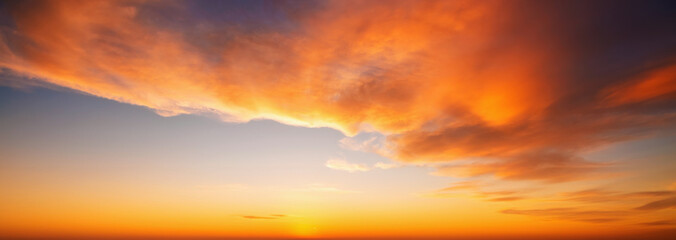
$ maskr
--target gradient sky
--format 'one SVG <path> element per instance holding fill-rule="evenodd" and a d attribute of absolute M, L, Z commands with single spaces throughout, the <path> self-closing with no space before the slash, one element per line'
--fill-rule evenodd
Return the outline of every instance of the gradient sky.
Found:
<path fill-rule="evenodd" d="M 165 237 L 368 238 L 372 237 L 563 238 L 637 236 L 660 239 L 676 234 L 676 9 L 673 1 L 149 1 L 62 1 L 5 1 L 0 7 L 0 238 Z"/>

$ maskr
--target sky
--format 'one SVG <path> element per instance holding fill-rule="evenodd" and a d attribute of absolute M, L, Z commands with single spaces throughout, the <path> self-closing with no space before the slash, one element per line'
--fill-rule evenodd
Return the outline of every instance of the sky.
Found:
<path fill-rule="evenodd" d="M 303 238 L 578 239 L 663 239 L 676 235 L 676 19 L 674 1 L 537 1 L 533 0 L 491 1 L 84 1 L 0 1 L 0 238 L 112 238 L 116 239 L 147 238 Z"/>

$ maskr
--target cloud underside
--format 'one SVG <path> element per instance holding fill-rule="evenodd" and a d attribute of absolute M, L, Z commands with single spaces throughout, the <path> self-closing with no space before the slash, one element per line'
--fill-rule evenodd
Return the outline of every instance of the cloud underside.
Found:
<path fill-rule="evenodd" d="M 492 1 L 396 1 L 386 4 L 346 1 L 280 3 L 257 19 L 234 13 L 232 18 L 189 17 L 196 15 L 186 2 L 162 5 L 150 2 L 96 1 L 46 1 L 7 3 L 12 24 L 2 29 L 0 60 L 4 79 L 13 74 L 105 98 L 150 108 L 165 116 L 180 114 L 214 114 L 226 121 L 241 122 L 260 118 L 271 119 L 292 125 L 335 128 L 350 136 L 363 131 L 376 131 L 386 135 L 385 150 L 378 152 L 401 162 L 447 162 L 465 158 L 488 159 L 456 167 L 439 169 L 439 173 L 466 176 L 491 175 L 505 179 L 559 182 L 587 178 L 605 165 L 577 157 L 580 151 L 642 136 L 655 129 L 671 126 L 676 95 L 676 77 L 674 16 L 667 9 L 645 4 L 642 9 L 612 5 L 617 15 L 596 16 L 604 2 L 583 3 Z"/>

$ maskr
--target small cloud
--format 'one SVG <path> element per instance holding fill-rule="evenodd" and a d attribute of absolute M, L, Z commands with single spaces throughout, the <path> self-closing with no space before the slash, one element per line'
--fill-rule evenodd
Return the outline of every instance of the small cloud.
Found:
<path fill-rule="evenodd" d="M 486 196 L 502 196 L 511 195 L 517 193 L 514 191 L 496 191 L 492 192 L 482 192 L 479 194 Z"/>
<path fill-rule="evenodd" d="M 464 182 L 459 182 L 455 184 L 452 186 L 448 187 L 438 190 L 438 192 L 444 192 L 460 190 L 473 190 L 478 189 L 478 185 L 476 182 L 472 181 L 462 181 Z"/>
<path fill-rule="evenodd" d="M 401 165 L 395 163 L 391 163 L 377 162 L 378 163 L 374 164 L 374 168 L 384 169 L 388 169 L 397 168 L 401 166 Z"/>
<path fill-rule="evenodd" d="M 594 223 L 602 223 L 613 222 L 621 220 L 620 218 L 591 218 L 589 219 L 582 219 L 578 220 L 578 221 Z"/>
<path fill-rule="evenodd" d="M 360 140 L 358 136 L 354 137 L 346 137 L 340 140 L 339 143 L 341 147 L 348 150 L 366 152 L 376 153 L 385 156 L 392 156 L 391 146 L 388 146 L 384 136 L 378 135 L 379 136 L 374 136 L 364 140 Z"/>
<path fill-rule="evenodd" d="M 240 217 L 247 219 L 264 220 L 271 220 L 283 218 L 287 216 L 288 215 L 280 214 L 273 214 L 264 216 L 248 215 L 244 215 Z"/>
<path fill-rule="evenodd" d="M 329 159 L 325 164 L 325 166 L 332 169 L 350 172 L 350 173 L 355 172 L 365 172 L 370 170 L 370 169 L 367 165 L 363 164 L 351 163 L 341 159 Z"/>
<path fill-rule="evenodd" d="M 339 141 L 340 145 L 342 148 L 354 151 L 372 152 L 376 152 L 377 148 L 374 144 L 377 139 L 377 137 L 372 137 L 366 140 L 362 141 L 357 140 L 353 137 L 345 137 Z"/>
<path fill-rule="evenodd" d="M 522 197 L 517 197 L 513 196 L 515 197 L 503 197 L 490 199 L 487 201 L 497 202 L 514 201 L 525 199 Z"/>

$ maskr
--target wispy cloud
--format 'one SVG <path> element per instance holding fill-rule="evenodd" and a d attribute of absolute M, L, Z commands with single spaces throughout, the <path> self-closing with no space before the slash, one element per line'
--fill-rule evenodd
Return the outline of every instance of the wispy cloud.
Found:
<path fill-rule="evenodd" d="M 546 209 L 535 209 L 525 210 L 509 209 L 501 211 L 503 213 L 508 214 L 532 216 L 576 221 L 598 223 L 602 223 L 618 221 L 629 215 L 630 213 L 626 211 L 608 211 L 586 210 L 582 210 L 575 208 L 548 208 Z"/>
<path fill-rule="evenodd" d="M 671 226 L 676 225 L 676 221 L 674 220 L 659 220 L 657 221 L 645 222 L 639 223 L 639 225 L 650 226 Z"/>
<path fill-rule="evenodd" d="M 378 162 L 373 165 L 374 168 L 385 169 L 389 169 L 401 167 L 401 165 L 396 163 L 390 163 Z"/>
<path fill-rule="evenodd" d="M 620 192 L 607 190 L 596 188 L 573 192 L 562 193 L 562 198 L 559 200 L 566 201 L 593 202 L 600 202 L 623 201 L 630 199 L 641 199 L 661 197 L 676 195 L 676 192 L 672 191 L 651 191 L 629 192 Z"/>
<path fill-rule="evenodd" d="M 515 156 L 503 159 L 478 161 L 462 165 L 458 165 L 441 167 L 434 173 L 437 175 L 447 175 L 464 177 L 468 177 L 486 175 L 493 175 L 503 179 L 524 180 L 541 180 L 549 182 L 561 182 L 575 180 L 579 180 L 592 177 L 598 177 L 598 175 L 590 175 L 607 164 L 590 162 L 570 154 L 557 152 L 535 152 L 523 155 Z"/>
<path fill-rule="evenodd" d="M 475 190 L 479 188 L 479 183 L 478 183 L 474 181 L 461 181 L 463 182 L 459 182 L 455 183 L 451 186 L 438 190 L 438 192 L 444 192 L 462 190 Z"/>
<path fill-rule="evenodd" d="M 258 216 L 256 215 L 244 215 L 240 217 L 247 219 L 260 220 L 272 220 L 279 219 L 287 217 L 287 215 L 281 214 L 271 214 L 269 215 Z"/>
<path fill-rule="evenodd" d="M 473 198 L 482 199 L 491 202 L 510 202 L 528 199 L 527 194 L 530 190 L 526 189 L 514 190 L 515 189 L 509 190 L 487 191 L 483 189 L 485 184 L 483 184 L 477 181 L 464 181 L 458 182 L 450 186 L 425 195 L 425 196 L 436 197 L 448 197 L 469 196 Z"/>
<path fill-rule="evenodd" d="M 488 199 L 487 201 L 498 202 L 502 202 L 515 201 L 525 199 L 522 197 L 518 197 L 515 196 L 511 197 L 501 197 Z"/>
<path fill-rule="evenodd" d="M 586 204 L 587 208 L 551 208 L 520 210 L 518 209 L 508 209 L 501 211 L 502 213 L 547 218 L 551 218 L 564 220 L 600 223 L 632 219 L 648 211 L 657 211 L 676 207 L 676 199 L 674 196 L 676 192 L 670 191 L 646 191 L 628 192 L 612 191 L 600 188 L 596 188 L 579 191 L 562 193 L 557 196 L 542 196 L 532 198 L 546 202 L 557 202 L 576 203 L 577 206 L 581 202 Z M 501 201 L 499 200 L 511 201 L 511 197 L 514 192 L 507 192 L 508 197 L 490 198 L 487 201 Z M 630 207 L 635 201 L 648 201 L 656 198 L 662 198 L 659 200 L 653 200 L 639 207 Z M 636 223 L 640 225 L 660 225 L 665 223 L 661 221 Z M 523 198 L 516 197 L 518 201 Z M 644 217 L 644 219 L 649 219 L 652 217 Z M 664 198 L 666 196 L 672 196 L 672 197 Z"/>
<path fill-rule="evenodd" d="M 667 198 L 660 200 L 651 202 L 636 208 L 636 209 L 641 210 L 651 211 L 654 210 L 659 210 L 671 208 L 676 208 L 676 197 L 670 197 L 672 198 Z"/>
<path fill-rule="evenodd" d="M 349 150 L 356 151 L 370 152 L 379 153 L 386 155 L 387 149 L 383 145 L 384 139 L 378 136 L 374 136 L 364 140 L 359 140 L 354 137 L 347 137 L 340 139 L 339 143 L 341 147 Z"/>
<path fill-rule="evenodd" d="M 340 159 L 329 159 L 325 164 L 326 167 L 337 170 L 346 171 L 351 173 L 356 172 L 365 172 L 371 170 L 366 164 L 360 164 L 347 162 L 346 160 Z"/>

